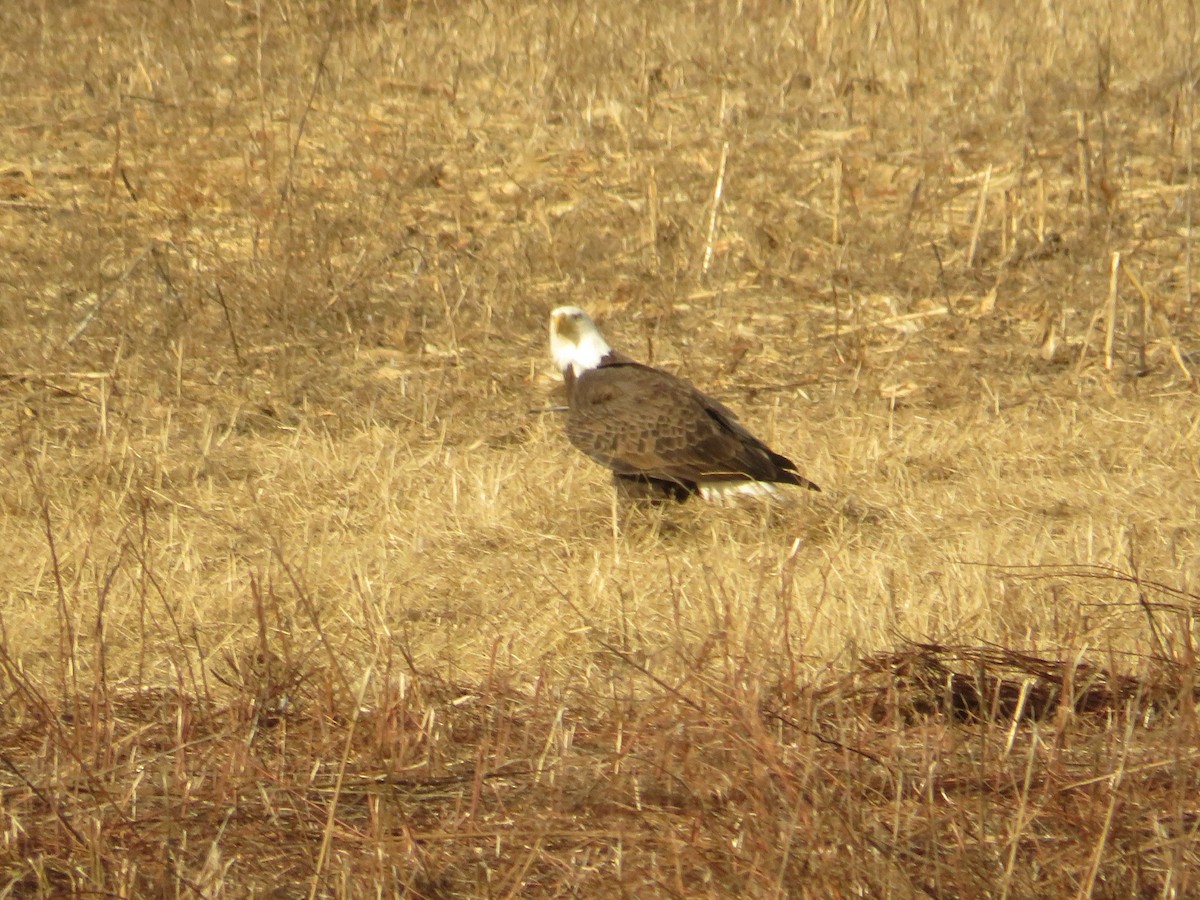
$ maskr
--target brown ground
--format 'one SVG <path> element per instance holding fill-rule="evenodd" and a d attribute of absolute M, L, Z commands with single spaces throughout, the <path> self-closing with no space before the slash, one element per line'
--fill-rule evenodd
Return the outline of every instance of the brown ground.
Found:
<path fill-rule="evenodd" d="M 740 2 L 649 4 L 115 2 L 0 4 L 0 542 L 0 896 L 110 896 L 1200 896 L 1200 745 L 1194 648 L 1200 572 L 1200 321 L 1192 296 L 1194 14 L 1182 0 L 1030 3 Z M 783 506 L 614 511 L 607 476 L 562 439 L 545 333 L 548 309 L 566 302 L 591 309 L 615 344 L 710 389 L 826 490 Z"/>

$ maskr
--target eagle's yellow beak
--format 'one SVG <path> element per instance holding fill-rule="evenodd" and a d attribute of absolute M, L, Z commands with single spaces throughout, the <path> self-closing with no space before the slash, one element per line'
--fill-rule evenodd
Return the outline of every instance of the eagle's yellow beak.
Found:
<path fill-rule="evenodd" d="M 572 344 L 578 344 L 580 336 L 580 315 L 572 310 L 559 308 L 553 311 L 551 315 L 551 335 L 560 341 Z"/>

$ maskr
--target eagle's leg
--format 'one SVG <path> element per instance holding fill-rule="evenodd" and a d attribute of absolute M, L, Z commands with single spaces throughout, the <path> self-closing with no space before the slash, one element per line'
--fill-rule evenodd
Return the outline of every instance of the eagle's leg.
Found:
<path fill-rule="evenodd" d="M 669 501 L 684 502 L 699 490 L 695 484 L 688 482 L 680 482 L 640 475 L 627 475 L 614 473 L 613 478 L 614 487 L 619 498 L 625 500 L 635 502 L 647 502 L 654 505 L 660 505 Z"/>

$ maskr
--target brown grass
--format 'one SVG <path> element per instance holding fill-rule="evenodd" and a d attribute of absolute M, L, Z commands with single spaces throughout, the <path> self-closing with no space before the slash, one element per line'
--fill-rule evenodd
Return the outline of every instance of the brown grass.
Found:
<path fill-rule="evenodd" d="M 1031 4 L 718 2 L 711 4 L 91 3 L 3 4 L 0 107 L 0 542 L 0 896 L 1194 896 L 1200 893 L 1200 763 L 1195 652 L 1200 579 L 1198 324 L 1192 292 L 1194 13 L 1183 1 Z M 827 490 L 780 508 L 687 506 L 613 517 L 607 474 L 570 450 L 553 415 L 545 314 L 566 301 L 596 312 L 613 342 L 710 388 Z"/>

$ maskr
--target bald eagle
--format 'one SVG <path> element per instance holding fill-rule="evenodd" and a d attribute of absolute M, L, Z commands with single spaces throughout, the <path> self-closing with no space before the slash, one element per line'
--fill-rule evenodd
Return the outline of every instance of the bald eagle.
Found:
<path fill-rule="evenodd" d="M 752 435 L 729 408 L 672 374 L 637 362 L 610 347 L 588 315 L 579 307 L 565 306 L 553 310 L 550 319 L 550 347 L 555 364 L 562 371 L 568 399 L 567 435 L 571 443 L 590 458 L 611 469 L 617 490 L 626 496 L 656 500 L 672 499 L 682 502 L 694 495 L 719 496 L 731 491 L 773 495 L 775 484 L 788 484 L 819 491 L 818 485 L 799 474 L 796 465 Z"/>

